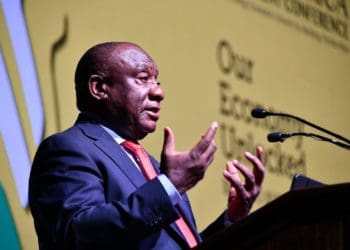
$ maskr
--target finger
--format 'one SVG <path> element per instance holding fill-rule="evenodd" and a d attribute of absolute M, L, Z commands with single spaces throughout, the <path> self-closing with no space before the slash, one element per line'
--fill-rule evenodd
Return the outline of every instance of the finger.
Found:
<path fill-rule="evenodd" d="M 256 150 L 259 151 L 256 156 L 248 152 L 245 153 L 245 157 L 254 165 L 253 172 L 255 179 L 255 183 L 260 186 L 262 183 L 264 175 L 265 169 L 265 167 L 261 160 L 263 156 L 262 151 L 261 152 L 259 148 Z"/>
<path fill-rule="evenodd" d="M 237 170 L 233 164 L 233 162 L 227 162 L 226 167 L 226 169 L 223 174 L 224 174 L 224 176 L 230 183 L 232 187 L 234 187 L 241 197 L 245 197 L 247 196 L 247 192 L 244 188 L 244 186 L 240 178 Z"/>
<path fill-rule="evenodd" d="M 212 154 L 207 160 L 207 165 L 209 166 L 212 162 L 214 159 L 214 154 Z"/>
<path fill-rule="evenodd" d="M 239 198 L 240 198 L 236 190 L 236 189 L 231 187 L 229 193 L 229 199 L 233 202 L 239 202 Z"/>
<path fill-rule="evenodd" d="M 226 164 L 226 171 L 225 169 L 224 174 L 226 177 L 225 172 L 225 171 L 228 172 L 229 176 L 233 178 L 230 178 L 229 177 L 229 182 L 232 179 L 233 179 L 234 183 L 236 183 L 236 185 L 240 185 L 242 184 L 240 179 L 239 174 L 236 168 L 234 167 L 233 162 L 229 161 Z"/>
<path fill-rule="evenodd" d="M 230 162 L 231 161 L 227 162 L 226 166 L 226 170 L 230 172 L 231 174 L 236 175 L 239 177 L 239 174 L 236 168 L 234 167 L 233 162 L 234 161 Z"/>
<path fill-rule="evenodd" d="M 191 150 L 195 156 L 197 156 L 201 155 L 206 151 L 213 141 L 214 138 L 217 130 L 218 125 L 217 122 L 213 122 L 205 134 L 194 148 Z"/>
<path fill-rule="evenodd" d="M 235 167 L 241 172 L 245 179 L 245 184 L 247 189 L 249 190 L 255 183 L 255 177 L 252 171 L 249 169 L 244 165 L 236 160 L 235 160 L 232 162 L 234 166 Z"/>
<path fill-rule="evenodd" d="M 205 138 L 206 136 L 207 140 L 211 141 L 215 136 L 218 126 L 218 124 L 215 120 L 210 126 L 204 136 Z"/>
<path fill-rule="evenodd" d="M 215 153 L 217 149 L 216 143 L 213 141 L 212 141 L 207 149 L 203 154 L 203 156 L 205 160 L 208 165 L 211 163 L 210 159 L 213 159 Z"/>
<path fill-rule="evenodd" d="M 255 176 L 258 181 L 258 182 L 261 186 L 263 180 L 265 171 L 264 158 L 264 151 L 262 146 L 258 146 L 256 150 L 257 154 L 257 156 L 260 160 L 262 165 L 262 169 L 259 170 L 255 168 L 253 170 Z"/>
<path fill-rule="evenodd" d="M 262 163 L 264 163 L 264 151 L 262 146 L 258 146 L 256 150 L 256 154 L 258 158 L 259 158 Z"/>
<path fill-rule="evenodd" d="M 246 197 L 248 196 L 247 192 L 244 188 L 242 183 L 238 177 L 230 173 L 229 171 L 225 170 L 224 170 L 223 174 L 226 180 L 230 182 L 231 186 L 236 190 L 238 196 L 242 197 Z"/>
<path fill-rule="evenodd" d="M 166 127 L 164 130 L 164 138 L 163 147 L 162 151 L 165 152 L 175 152 L 175 138 L 173 132 L 170 127 Z"/>

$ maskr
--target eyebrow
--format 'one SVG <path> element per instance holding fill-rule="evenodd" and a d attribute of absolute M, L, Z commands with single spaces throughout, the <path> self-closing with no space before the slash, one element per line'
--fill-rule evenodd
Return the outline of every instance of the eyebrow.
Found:
<path fill-rule="evenodd" d="M 157 76 L 159 75 L 159 71 L 154 63 L 151 67 L 146 65 L 147 64 L 141 63 L 143 64 L 138 64 L 136 67 L 137 69 L 143 71 L 141 72 L 145 72 L 150 73 L 155 72 L 156 77 Z"/>

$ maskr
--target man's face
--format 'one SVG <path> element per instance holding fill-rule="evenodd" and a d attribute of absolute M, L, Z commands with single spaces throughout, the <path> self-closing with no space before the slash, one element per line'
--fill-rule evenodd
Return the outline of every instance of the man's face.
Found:
<path fill-rule="evenodd" d="M 138 140 L 143 138 L 149 133 L 154 132 L 156 128 L 156 124 L 160 114 L 160 103 L 164 97 L 164 93 L 159 85 L 157 65 L 146 53 L 139 48 L 132 46 L 125 46 L 125 48 L 119 48 L 117 59 L 113 59 L 113 63 L 110 78 L 107 105 L 107 109 L 111 116 L 113 125 L 119 134 L 127 139 L 131 139 Z"/>

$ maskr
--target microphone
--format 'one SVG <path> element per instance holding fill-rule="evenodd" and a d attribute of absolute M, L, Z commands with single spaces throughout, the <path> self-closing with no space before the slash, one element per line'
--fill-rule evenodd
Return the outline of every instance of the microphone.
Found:
<path fill-rule="evenodd" d="M 267 140 L 270 142 L 283 142 L 288 138 L 292 136 L 294 136 L 290 133 L 273 132 L 267 135 Z"/>
<path fill-rule="evenodd" d="M 273 113 L 271 113 L 265 110 L 266 109 L 259 108 L 255 108 L 251 110 L 251 113 L 252 117 L 262 119 L 260 118 L 265 118 L 266 116 L 273 115 Z"/>
<path fill-rule="evenodd" d="M 284 113 L 278 113 L 270 112 L 262 108 L 255 108 L 251 110 L 251 113 L 252 117 L 260 119 L 262 119 L 268 116 L 282 116 L 291 118 L 297 120 L 314 128 L 321 131 L 326 133 L 337 138 L 338 139 L 350 144 L 350 140 L 344 137 L 326 129 L 319 126 L 299 117 L 290 114 Z"/>
<path fill-rule="evenodd" d="M 329 142 L 336 145 L 346 149 L 350 150 L 350 145 L 340 142 L 334 139 L 329 138 L 316 134 L 312 133 L 300 132 L 290 133 L 272 132 L 274 133 L 269 133 L 267 136 L 268 141 L 271 142 L 283 142 L 287 139 L 294 136 L 303 136 L 310 137 L 316 140 Z"/>

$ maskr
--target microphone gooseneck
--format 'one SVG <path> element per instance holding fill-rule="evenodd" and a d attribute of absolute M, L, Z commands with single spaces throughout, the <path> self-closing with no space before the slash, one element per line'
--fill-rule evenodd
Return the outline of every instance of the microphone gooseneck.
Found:
<path fill-rule="evenodd" d="M 303 136 L 312 138 L 316 140 L 328 142 L 334 144 L 343 148 L 346 149 L 350 150 L 350 145 L 346 144 L 342 142 L 337 141 L 337 140 L 322 136 L 317 134 L 312 133 L 298 132 L 294 133 L 290 133 L 272 132 L 274 133 L 269 133 L 267 136 L 268 141 L 273 143 L 276 142 L 283 142 L 288 138 L 295 136 Z"/>
<path fill-rule="evenodd" d="M 262 119 L 268 116 L 282 116 L 291 118 L 297 120 L 314 128 L 321 131 L 326 133 L 337 138 L 338 139 L 350 144 L 350 140 L 340 135 L 321 127 L 317 125 L 299 117 L 290 114 L 284 113 L 278 113 L 270 112 L 262 108 L 255 108 L 251 110 L 251 113 L 252 117 L 260 119 Z"/>

